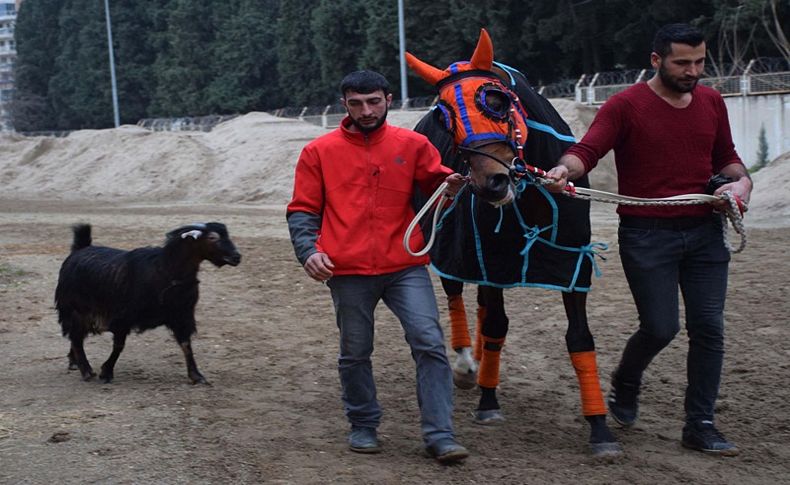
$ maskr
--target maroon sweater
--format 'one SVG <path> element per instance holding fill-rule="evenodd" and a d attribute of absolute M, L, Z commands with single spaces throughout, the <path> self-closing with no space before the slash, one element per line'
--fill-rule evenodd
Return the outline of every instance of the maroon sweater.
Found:
<path fill-rule="evenodd" d="M 614 149 L 620 195 L 653 198 L 704 192 L 708 179 L 727 165 L 742 162 L 734 149 L 726 107 L 720 93 L 700 84 L 694 89 L 691 103 L 685 108 L 675 108 L 654 93 L 646 83 L 638 83 L 608 100 L 601 108 L 583 139 L 566 152 L 581 159 L 587 171 L 591 170 L 610 149 Z M 620 205 L 617 211 L 620 215 L 658 217 L 704 216 L 712 211 L 711 205 L 705 204 L 681 206 L 640 206 Z"/>

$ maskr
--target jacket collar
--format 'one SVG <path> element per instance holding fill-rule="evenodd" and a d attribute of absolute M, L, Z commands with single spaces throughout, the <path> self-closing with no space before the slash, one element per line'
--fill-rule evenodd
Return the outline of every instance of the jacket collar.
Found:
<path fill-rule="evenodd" d="M 384 139 L 389 128 L 387 121 L 386 121 L 377 129 L 367 134 L 357 131 L 351 131 L 350 127 L 353 123 L 349 115 L 343 118 L 340 124 L 340 129 L 346 139 L 355 144 L 362 145 L 378 143 Z"/>

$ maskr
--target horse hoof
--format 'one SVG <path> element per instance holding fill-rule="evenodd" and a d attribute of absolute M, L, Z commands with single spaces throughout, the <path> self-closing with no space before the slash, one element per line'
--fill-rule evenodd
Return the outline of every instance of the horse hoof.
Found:
<path fill-rule="evenodd" d="M 473 416 L 473 423 L 486 426 L 495 426 L 503 423 L 505 419 L 500 409 L 493 409 L 491 410 L 478 410 L 474 411 Z"/>
<path fill-rule="evenodd" d="M 476 386 L 478 363 L 473 359 L 472 350 L 469 346 L 456 349 L 456 358 L 453 364 L 453 378 L 455 386 L 462 389 L 471 389 Z"/>
<path fill-rule="evenodd" d="M 617 442 L 604 442 L 600 443 L 590 443 L 591 451 L 593 457 L 604 461 L 613 460 L 622 456 L 623 452 L 621 445 Z"/>
<path fill-rule="evenodd" d="M 477 377 L 477 373 L 468 372 L 464 372 L 454 369 L 453 372 L 453 381 L 456 387 L 466 390 L 473 389 L 476 385 Z"/>

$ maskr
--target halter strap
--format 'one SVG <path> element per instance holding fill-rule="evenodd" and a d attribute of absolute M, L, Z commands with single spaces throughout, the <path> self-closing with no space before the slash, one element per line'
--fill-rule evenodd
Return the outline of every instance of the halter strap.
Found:
<path fill-rule="evenodd" d="M 437 90 L 441 90 L 445 86 L 453 83 L 459 80 L 471 77 L 480 77 L 492 79 L 504 82 L 498 75 L 491 71 L 483 70 L 469 70 L 467 71 L 461 71 L 450 75 L 439 81 L 436 85 Z"/>

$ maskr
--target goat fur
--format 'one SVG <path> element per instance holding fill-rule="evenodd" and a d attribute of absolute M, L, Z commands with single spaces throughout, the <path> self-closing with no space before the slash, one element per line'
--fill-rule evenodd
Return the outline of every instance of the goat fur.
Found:
<path fill-rule="evenodd" d="M 110 247 L 92 246 L 91 226 L 82 223 L 73 227 L 74 236 L 70 254 L 62 264 L 55 294 L 55 302 L 63 335 L 71 340 L 69 367 L 79 369 L 85 381 L 95 376 L 84 351 L 83 342 L 87 335 L 110 331 L 114 334 L 113 352 L 102 366 L 100 377 L 105 383 L 113 379 L 114 365 L 124 346 L 126 337 L 133 329 L 138 333 L 163 325 L 170 329 L 184 352 L 189 377 L 193 383 L 207 383 L 195 364 L 191 347 L 191 337 L 196 331 L 194 312 L 199 295 L 197 274 L 202 260 L 208 260 L 218 267 L 228 264 L 234 266 L 239 264 L 241 256 L 230 239 L 226 227 L 218 222 L 183 226 L 168 233 L 163 247 L 144 247 L 127 251 Z"/>

